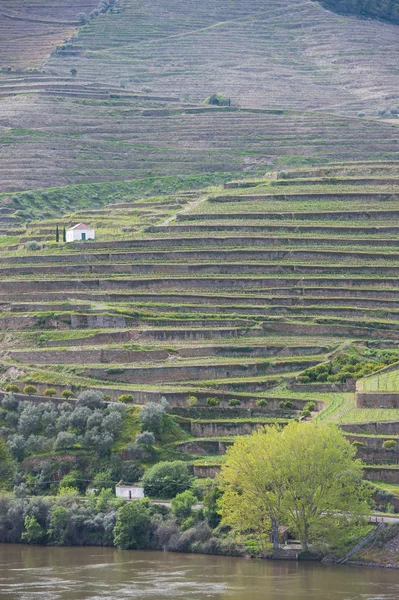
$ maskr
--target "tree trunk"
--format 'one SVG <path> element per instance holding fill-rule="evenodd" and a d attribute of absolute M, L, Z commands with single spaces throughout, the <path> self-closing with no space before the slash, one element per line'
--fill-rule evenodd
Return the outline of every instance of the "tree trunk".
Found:
<path fill-rule="evenodd" d="M 278 521 L 274 519 L 271 520 L 272 524 L 272 535 L 273 549 L 274 551 L 279 550 L 280 545 L 279 542 L 279 538 L 278 527 L 279 529 Z"/>

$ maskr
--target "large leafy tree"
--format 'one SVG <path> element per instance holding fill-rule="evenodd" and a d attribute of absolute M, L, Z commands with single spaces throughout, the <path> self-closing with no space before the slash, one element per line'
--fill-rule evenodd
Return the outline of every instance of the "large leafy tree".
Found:
<path fill-rule="evenodd" d="M 145 548 L 148 542 L 148 538 L 150 529 L 150 519 L 149 504 L 147 499 L 141 499 L 143 500 L 133 501 L 122 506 L 119 510 L 113 534 L 114 542 L 115 546 L 121 549 L 130 549 Z"/>
<path fill-rule="evenodd" d="M 297 532 L 303 549 L 307 550 L 311 542 L 320 539 L 329 539 L 347 527 L 353 525 L 358 518 L 367 513 L 369 492 L 362 480 L 362 463 L 355 459 L 355 450 L 335 426 L 293 422 L 283 429 L 269 427 L 258 431 L 248 438 L 240 438 L 228 452 L 227 459 L 220 476 L 225 491 L 219 505 L 223 521 L 240 534 L 251 534 L 257 537 L 261 546 L 265 547 L 271 529 L 274 549 L 278 547 L 278 523 L 288 523 Z"/>

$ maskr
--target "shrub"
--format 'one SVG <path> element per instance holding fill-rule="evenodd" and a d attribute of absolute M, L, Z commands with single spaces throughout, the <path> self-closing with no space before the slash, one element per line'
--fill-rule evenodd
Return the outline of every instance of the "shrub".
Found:
<path fill-rule="evenodd" d="M 141 408 L 138 418 L 144 431 L 150 431 L 156 434 L 162 432 L 166 410 L 168 406 L 168 402 L 161 400 L 161 403 L 149 402 Z"/>
<path fill-rule="evenodd" d="M 12 458 L 18 461 L 22 461 L 25 456 L 25 439 L 20 435 L 13 435 L 8 439 L 7 444 L 8 451 Z"/>
<path fill-rule="evenodd" d="M 231 104 L 231 100 L 230 98 L 226 98 L 221 94 L 213 94 L 206 98 L 205 103 L 205 104 L 217 106 L 230 106 Z"/>
<path fill-rule="evenodd" d="M 304 410 L 307 410 L 311 412 L 315 411 L 316 407 L 316 406 L 315 402 L 311 401 L 308 401 L 304 407 Z"/>
<path fill-rule="evenodd" d="M 16 393 L 20 392 L 20 389 L 18 385 L 14 384 L 10 384 L 5 387 L 6 392 Z"/>
<path fill-rule="evenodd" d="M 309 410 L 305 410 L 305 409 L 301 412 L 301 416 L 305 418 L 307 418 L 311 416 L 311 412 Z"/>
<path fill-rule="evenodd" d="M 364 442 L 358 441 L 357 440 L 352 443 L 353 447 L 357 448 L 361 448 L 365 447 L 365 443 Z"/>
<path fill-rule="evenodd" d="M 26 242 L 25 243 L 25 249 L 29 251 L 36 251 L 40 249 L 41 247 L 39 243 L 35 240 L 31 240 Z"/>
<path fill-rule="evenodd" d="M 393 450 L 396 448 L 397 444 L 396 440 L 387 440 L 383 442 L 382 447 L 385 450 Z"/>
<path fill-rule="evenodd" d="M 176 495 L 171 502 L 171 506 L 172 512 L 175 517 L 180 520 L 186 519 L 191 516 L 192 508 L 197 501 L 197 499 L 194 495 L 190 490 L 188 490 Z"/>
<path fill-rule="evenodd" d="M 286 179 L 288 176 L 288 172 L 283 170 L 279 170 L 277 174 L 277 179 Z"/>
<path fill-rule="evenodd" d="M 305 375 L 301 375 L 297 377 L 298 382 L 303 383 L 303 384 L 311 382 L 311 378 L 309 376 Z"/>
<path fill-rule="evenodd" d="M 145 548 L 148 543 L 148 539 L 150 528 L 150 514 L 148 501 L 144 499 L 138 501 L 127 503 L 119 509 L 116 523 L 113 532 L 114 544 L 120 549 L 126 549 Z"/>
<path fill-rule="evenodd" d="M 288 401 L 282 401 L 279 403 L 279 407 L 283 409 L 292 409 L 293 407 L 293 402 L 290 400 L 286 400 Z"/>
<path fill-rule="evenodd" d="M 257 399 L 256 405 L 259 407 L 264 407 L 268 406 L 268 401 L 264 399 L 259 399 L 258 401 Z"/>
<path fill-rule="evenodd" d="M 82 24 L 86 24 L 88 20 L 85 12 L 81 12 L 76 15 L 77 20 Z"/>
<path fill-rule="evenodd" d="M 76 435 L 66 432 L 60 432 L 57 436 L 56 441 L 55 439 L 54 449 L 57 450 L 64 450 L 69 448 L 75 445 L 77 440 Z"/>
<path fill-rule="evenodd" d="M 44 391 L 44 396 L 51 397 L 56 396 L 57 393 L 55 389 L 53 388 L 49 388 Z"/>
<path fill-rule="evenodd" d="M 219 406 L 220 402 L 218 398 L 214 397 L 208 397 L 206 400 L 206 405 L 211 407 L 214 406 Z"/>
<path fill-rule="evenodd" d="M 19 401 L 16 399 L 12 393 L 7 393 L 4 397 L 1 404 L 4 409 L 10 411 L 16 411 L 19 405 Z"/>
<path fill-rule="evenodd" d="M 104 396 L 102 392 L 94 390 L 88 390 L 79 394 L 78 399 L 78 405 L 90 408 L 91 409 L 104 408 L 105 404 L 104 400 Z"/>
<path fill-rule="evenodd" d="M 153 433 L 149 431 L 145 431 L 141 433 L 136 435 L 135 439 L 135 443 L 140 446 L 148 447 L 152 446 L 155 442 L 155 437 Z"/>
<path fill-rule="evenodd" d="M 68 400 L 74 396 L 73 392 L 69 390 L 64 390 L 61 395 L 62 395 L 62 397 Z"/>
<path fill-rule="evenodd" d="M 192 477 L 186 464 L 181 461 L 175 461 L 173 462 L 159 462 L 148 470 L 145 474 L 142 480 L 145 494 L 150 497 L 172 498 L 190 488 L 192 481 Z"/>
<path fill-rule="evenodd" d="M 239 406 L 241 405 L 241 401 L 237 399 L 230 399 L 228 403 L 228 406 L 233 407 Z"/>
<path fill-rule="evenodd" d="M 190 395 L 187 400 L 189 406 L 192 407 L 196 406 L 198 404 L 198 400 L 196 396 Z"/>
<path fill-rule="evenodd" d="M 37 393 L 37 389 L 35 386 L 31 385 L 26 385 L 23 389 L 24 394 L 32 395 Z"/>
<path fill-rule="evenodd" d="M 135 400 L 134 399 L 132 394 L 124 394 L 120 396 L 119 395 L 118 401 L 124 403 L 131 403 Z"/>

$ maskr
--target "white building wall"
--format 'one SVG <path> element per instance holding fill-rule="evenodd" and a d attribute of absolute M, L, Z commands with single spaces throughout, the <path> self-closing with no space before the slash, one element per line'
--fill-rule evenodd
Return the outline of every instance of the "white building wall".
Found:
<path fill-rule="evenodd" d="M 82 239 L 82 233 L 86 233 L 86 240 L 93 239 L 95 239 L 95 233 L 93 229 L 83 230 L 79 229 L 77 230 L 71 229 L 66 231 L 66 242 L 81 241 Z"/>
<path fill-rule="evenodd" d="M 116 494 L 116 497 L 120 497 L 128 500 L 139 499 L 144 498 L 144 490 L 142 487 L 134 486 L 116 486 L 115 490 Z"/>

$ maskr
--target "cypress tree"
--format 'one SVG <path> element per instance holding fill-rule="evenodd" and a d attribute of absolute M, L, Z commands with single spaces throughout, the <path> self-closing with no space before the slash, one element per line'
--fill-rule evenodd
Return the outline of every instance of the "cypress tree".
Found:
<path fill-rule="evenodd" d="M 64 225 L 63 232 L 63 241 L 66 242 L 66 229 Z"/>
<path fill-rule="evenodd" d="M 56 231 L 56 241 L 58 244 L 59 240 L 59 229 L 57 224 Z"/>

